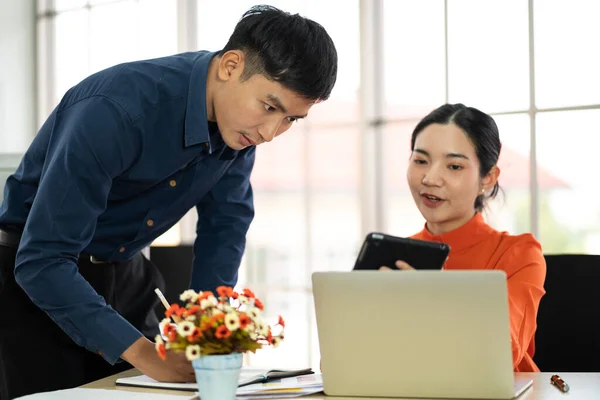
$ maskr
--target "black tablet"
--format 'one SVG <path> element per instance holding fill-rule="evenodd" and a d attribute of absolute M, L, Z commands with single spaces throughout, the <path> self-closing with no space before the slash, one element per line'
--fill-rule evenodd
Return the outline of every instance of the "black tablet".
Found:
<path fill-rule="evenodd" d="M 358 256 L 353 270 L 377 270 L 382 266 L 386 266 L 394 269 L 396 260 L 400 260 L 406 262 L 414 268 L 419 270 L 424 269 L 436 270 L 442 268 L 449 254 L 450 248 L 448 244 L 392 236 L 381 233 L 374 232 L 367 235 Z"/>

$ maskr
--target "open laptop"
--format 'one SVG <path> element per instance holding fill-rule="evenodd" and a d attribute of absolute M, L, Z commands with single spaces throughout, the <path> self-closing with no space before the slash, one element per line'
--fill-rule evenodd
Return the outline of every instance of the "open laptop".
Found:
<path fill-rule="evenodd" d="M 531 380 L 515 379 L 513 370 L 506 277 L 503 271 L 380 271 L 314 272 L 312 278 L 325 394 L 333 396 L 397 397 L 481 399 L 511 399 L 518 396 L 532 384 Z"/>

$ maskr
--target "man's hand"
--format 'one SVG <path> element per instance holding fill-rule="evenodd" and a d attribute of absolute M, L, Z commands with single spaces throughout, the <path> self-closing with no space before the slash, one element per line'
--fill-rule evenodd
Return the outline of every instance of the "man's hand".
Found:
<path fill-rule="evenodd" d="M 162 360 L 156 352 L 154 343 L 150 341 L 145 337 L 141 337 L 122 353 L 121 358 L 128 362 L 144 374 L 158 381 L 183 383 L 188 382 L 195 382 L 195 375 L 191 362 L 187 360 L 184 352 L 167 352 L 167 356 L 166 360 Z"/>
<path fill-rule="evenodd" d="M 407 263 L 403 261 L 399 260 L 397 260 L 395 264 L 396 268 L 396 269 L 403 270 L 414 270 L 414 268 L 412 267 Z M 386 266 L 382 266 L 378 269 L 380 270 L 389 271 L 393 270 L 393 269 Z"/>

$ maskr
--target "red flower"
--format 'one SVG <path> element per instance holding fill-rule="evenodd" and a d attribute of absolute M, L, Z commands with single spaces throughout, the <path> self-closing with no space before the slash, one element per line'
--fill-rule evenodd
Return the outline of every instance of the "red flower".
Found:
<path fill-rule="evenodd" d="M 166 348 L 164 344 L 161 343 L 157 345 L 157 352 L 159 356 L 162 360 L 166 360 L 167 353 L 166 352 Z"/>
<path fill-rule="evenodd" d="M 244 288 L 243 291 L 243 295 L 249 298 L 255 298 L 255 294 L 249 289 L 248 288 Z"/>
<path fill-rule="evenodd" d="M 167 318 L 171 318 L 172 314 L 178 312 L 176 311 L 180 308 L 178 304 L 172 304 L 165 312 L 166 319 Z"/>
<path fill-rule="evenodd" d="M 170 342 L 173 342 L 177 340 L 177 332 L 174 328 L 173 330 L 169 331 L 166 336 Z"/>
<path fill-rule="evenodd" d="M 278 324 L 282 326 L 283 327 L 285 327 L 285 323 L 282 317 L 283 316 L 279 316 Z"/>
<path fill-rule="evenodd" d="M 243 329 L 250 323 L 250 318 L 245 314 L 240 314 L 239 318 L 240 328 Z"/>
<path fill-rule="evenodd" d="M 261 311 L 264 310 L 264 306 L 262 302 L 257 298 L 254 299 L 254 304 L 257 308 L 261 310 Z"/>
<path fill-rule="evenodd" d="M 238 297 L 239 296 L 237 292 L 233 291 L 232 290 L 231 295 L 230 297 L 234 299 L 237 299 Z"/>
<path fill-rule="evenodd" d="M 229 337 L 231 335 L 231 331 L 229 331 L 225 325 L 220 325 L 215 332 L 215 334 L 216 338 L 220 339 L 224 339 Z"/>
<path fill-rule="evenodd" d="M 270 345 L 271 344 L 273 343 L 273 337 L 271 332 L 270 329 L 266 338 L 266 339 Z"/>

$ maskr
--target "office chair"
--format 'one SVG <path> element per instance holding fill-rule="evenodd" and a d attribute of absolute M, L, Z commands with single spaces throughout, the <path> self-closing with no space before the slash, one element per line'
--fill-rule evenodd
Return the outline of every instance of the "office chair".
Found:
<path fill-rule="evenodd" d="M 547 266 L 547 274 L 544 286 L 546 293 L 541 300 L 537 320 L 534 361 L 542 372 L 600 372 L 600 255 L 573 255 L 545 255 Z"/>

